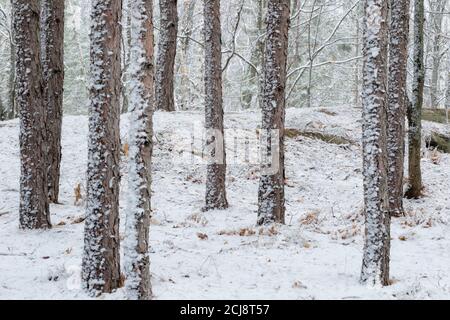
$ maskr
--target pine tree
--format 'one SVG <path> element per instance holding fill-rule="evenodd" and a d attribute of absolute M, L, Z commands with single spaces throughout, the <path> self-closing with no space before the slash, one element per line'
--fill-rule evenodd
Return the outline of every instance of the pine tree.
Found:
<path fill-rule="evenodd" d="M 87 202 L 84 241 L 84 252 L 82 266 L 82 274 L 83 284 L 87 292 L 93 295 L 99 295 L 103 292 L 110 292 L 120 286 L 121 282 L 119 251 L 120 240 L 119 235 L 119 185 L 120 175 L 119 171 L 120 141 L 119 131 L 121 70 L 120 58 L 121 34 L 121 20 L 122 0 L 93 0 L 91 11 L 90 57 L 91 61 L 91 75 L 89 121 L 88 161 L 87 180 Z"/>
<path fill-rule="evenodd" d="M 174 68 L 177 44 L 178 21 L 177 6 L 177 0 L 159 0 L 160 12 L 160 31 L 158 49 L 155 90 L 156 110 L 175 111 L 174 94 Z"/>
<path fill-rule="evenodd" d="M 389 31 L 389 71 L 388 82 L 387 137 L 388 159 L 388 177 L 389 209 L 391 216 L 400 216 L 404 215 L 403 202 L 403 184 L 405 137 L 405 120 L 407 105 L 406 80 L 407 74 L 408 43 L 409 27 L 409 0 L 391 0 L 391 9 Z"/>
<path fill-rule="evenodd" d="M 446 112 L 446 121 L 448 125 L 448 114 L 450 107 L 450 50 L 447 54 L 447 81 L 445 106 Z"/>
<path fill-rule="evenodd" d="M 390 221 L 390 215 L 388 209 L 387 176 L 386 119 L 387 99 L 387 53 L 388 37 L 387 14 L 388 10 L 387 1 L 381 0 L 366 0 L 365 6 L 363 50 L 364 61 L 363 70 L 362 104 L 363 108 L 363 161 L 365 229 L 365 241 L 361 277 L 361 282 L 370 285 L 389 285 Z"/>
<path fill-rule="evenodd" d="M 432 69 L 430 94 L 431 98 L 431 108 L 438 108 L 440 99 L 439 94 L 439 73 L 441 64 L 442 52 L 442 44 L 443 26 L 444 16 L 447 0 L 430 0 L 430 14 L 432 37 Z"/>
<path fill-rule="evenodd" d="M 47 173 L 48 194 L 50 202 L 57 203 L 59 194 L 60 169 L 61 157 L 61 137 L 62 115 L 63 92 L 64 72 L 64 1 L 41 0 L 41 39 L 43 75 L 43 97 L 44 105 L 47 111 L 46 126 L 47 164 L 48 168 Z"/>
<path fill-rule="evenodd" d="M 288 32 L 290 20 L 290 0 L 269 0 L 266 20 L 267 24 L 264 60 L 264 78 L 262 86 L 262 151 L 263 161 L 259 186 L 258 201 L 258 225 L 272 222 L 285 223 L 285 206 L 284 189 L 285 179 L 284 156 L 284 139 L 285 105 L 286 72 L 288 41 Z"/>
<path fill-rule="evenodd" d="M 241 102 L 244 109 L 248 109 L 252 107 L 252 101 L 256 95 L 256 97 L 260 97 L 261 83 L 260 76 L 257 69 L 253 68 L 256 67 L 262 68 L 264 57 L 264 36 L 265 31 L 264 26 L 264 12 L 266 8 L 266 0 L 251 0 L 257 8 L 256 13 L 256 28 L 252 35 L 256 40 L 255 46 L 252 49 L 250 62 L 251 60 L 252 65 L 247 65 L 246 70 L 246 76 L 247 82 L 245 88 L 243 88 L 241 96 Z"/>
<path fill-rule="evenodd" d="M 19 212 L 20 228 L 27 229 L 47 228 L 51 227 L 47 193 L 46 162 L 45 153 L 46 149 L 45 142 L 46 131 L 45 127 L 46 119 L 46 111 L 43 101 L 39 39 L 39 0 L 13 0 L 13 32 L 16 51 L 16 79 L 15 86 L 17 91 L 15 103 L 20 111 L 20 148 L 21 166 L 20 189 L 20 207 Z"/>
<path fill-rule="evenodd" d="M 223 111 L 222 84 L 222 73 L 221 32 L 220 7 L 220 0 L 204 0 L 204 32 L 205 54 L 205 119 L 206 135 L 208 151 L 208 156 L 205 204 L 204 210 L 220 209 L 224 209 L 228 207 L 225 182 L 226 176 L 226 158 L 224 136 Z"/>
<path fill-rule="evenodd" d="M 424 4 L 423 0 L 415 0 L 414 19 L 414 39 L 413 70 L 412 99 L 408 114 L 409 131 L 408 131 L 409 165 L 409 188 L 406 193 L 407 198 L 417 198 L 421 196 L 422 192 L 421 157 L 421 127 L 423 98 L 425 74 L 424 57 Z"/>
<path fill-rule="evenodd" d="M 133 0 L 123 0 L 123 8 L 124 8 L 122 16 L 123 30 L 123 34 L 122 57 L 122 89 L 121 93 L 122 97 L 122 101 L 121 112 L 124 113 L 128 112 L 129 104 L 129 96 L 128 98 L 129 91 L 128 87 L 129 77 L 129 68 L 131 61 L 131 26 L 131 7 L 133 3 Z"/>
<path fill-rule="evenodd" d="M 176 94 L 179 107 L 180 110 L 188 110 L 192 99 L 190 72 L 193 60 L 190 54 L 191 42 L 191 38 L 193 30 L 195 9 L 197 1 L 195 0 L 184 0 L 183 7 L 183 16 L 180 25 L 182 39 L 180 39 L 180 49 L 177 53 L 177 60 L 176 64 L 177 68 L 176 72 L 179 76 L 179 83 L 176 89 Z"/>
<path fill-rule="evenodd" d="M 131 6 L 131 23 L 132 27 L 131 50 L 131 67 L 130 120 L 130 137 L 129 141 L 130 147 L 129 185 L 130 193 L 127 214 L 125 249 L 126 288 L 130 298 L 142 300 L 150 299 L 152 294 L 150 280 L 148 244 L 151 209 L 151 173 L 152 139 L 153 94 L 154 86 L 154 68 L 153 57 L 154 53 L 153 20 L 153 0 L 134 0 Z"/>

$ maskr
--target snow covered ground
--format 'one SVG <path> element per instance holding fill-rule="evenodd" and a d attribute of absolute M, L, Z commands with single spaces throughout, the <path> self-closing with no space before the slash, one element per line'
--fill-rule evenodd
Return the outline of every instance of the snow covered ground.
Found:
<path fill-rule="evenodd" d="M 153 215 L 151 231 L 151 268 L 153 276 L 153 289 L 156 299 L 450 299 L 450 218 L 450 156 L 425 152 L 422 163 L 426 197 L 419 200 L 406 200 L 407 217 L 392 220 L 391 286 L 377 289 L 363 287 L 358 282 L 362 257 L 363 238 L 360 110 L 350 108 L 316 109 L 288 109 L 286 128 L 329 133 L 349 139 L 354 143 L 340 145 L 293 134 L 287 139 L 286 152 L 287 176 L 286 199 L 286 225 L 262 228 L 255 226 L 257 204 L 258 166 L 254 164 L 230 164 L 227 181 L 229 210 L 205 213 L 201 211 L 204 195 L 204 167 L 182 158 L 172 140 L 173 135 L 203 120 L 202 113 L 155 113 L 155 144 L 153 174 Z M 47 231 L 22 231 L 18 229 L 19 175 L 18 120 L 0 123 L 0 299 L 88 299 L 78 286 L 83 242 L 83 199 L 76 204 L 74 189 L 80 183 L 83 197 L 87 154 L 87 116 L 65 116 L 63 126 L 63 144 L 61 205 L 51 205 L 53 229 Z M 235 132 L 245 128 L 248 133 L 255 132 L 261 118 L 257 112 L 226 113 L 226 127 Z M 121 231 L 123 227 L 127 193 L 126 160 L 124 155 L 121 201 Z M 128 116 L 122 116 L 122 141 L 127 141 Z M 122 289 L 101 299 L 120 299 L 125 297 Z M 444 126 L 425 122 L 425 129 L 435 128 L 448 131 Z"/>

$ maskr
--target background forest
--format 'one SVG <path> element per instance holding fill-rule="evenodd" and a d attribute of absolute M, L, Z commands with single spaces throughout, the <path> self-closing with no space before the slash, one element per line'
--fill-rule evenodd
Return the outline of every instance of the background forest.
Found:
<path fill-rule="evenodd" d="M 361 52 L 363 1 L 337 0 L 291 0 L 291 20 L 288 64 L 287 107 L 343 106 L 360 106 Z M 225 111 L 236 111 L 258 107 L 258 79 L 262 69 L 263 47 L 265 28 L 264 20 L 267 0 L 231 0 L 221 2 L 224 70 L 223 86 Z M 175 101 L 177 110 L 201 110 L 203 103 L 203 72 L 202 1 L 194 0 L 178 1 L 179 27 L 175 74 Z M 89 38 L 90 0 L 67 0 L 65 11 L 65 69 L 64 112 L 68 114 L 86 114 L 88 103 Z M 444 107 L 448 90 L 450 62 L 449 53 L 450 25 L 448 0 L 426 0 L 425 51 L 426 77 L 424 102 L 426 107 Z M 0 108 L 3 118 L 8 118 L 13 79 L 11 78 L 10 1 L 0 0 Z M 124 0 L 123 27 L 123 45 L 124 83 L 127 83 L 127 66 L 129 62 L 129 37 L 128 0 Z M 159 7 L 155 4 L 155 45 L 158 45 L 159 25 Z M 408 66 L 410 75 L 412 66 Z"/>

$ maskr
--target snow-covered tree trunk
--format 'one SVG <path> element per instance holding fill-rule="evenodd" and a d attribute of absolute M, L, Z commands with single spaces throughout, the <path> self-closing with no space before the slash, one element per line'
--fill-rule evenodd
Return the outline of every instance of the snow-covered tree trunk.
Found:
<path fill-rule="evenodd" d="M 205 123 L 208 154 L 207 174 L 206 183 L 205 210 L 224 209 L 228 207 L 226 192 L 226 159 L 224 135 L 223 112 L 222 83 L 222 63 L 221 38 L 220 0 L 204 0 L 204 33 L 205 55 L 205 72 L 204 76 L 205 86 Z"/>
<path fill-rule="evenodd" d="M 131 62 L 130 67 L 131 71 L 130 116 L 129 155 L 130 159 L 129 170 L 129 195 L 127 212 L 124 267 L 126 274 L 126 286 L 129 298 L 143 300 L 150 299 L 152 294 L 150 280 L 150 263 L 148 249 L 148 243 L 151 212 L 151 169 L 152 147 L 152 127 L 154 80 L 154 66 L 153 57 L 154 53 L 153 18 L 153 0 L 134 0 L 131 9 L 132 36 L 131 41 Z"/>
<path fill-rule="evenodd" d="M 64 73 L 64 1 L 45 0 L 41 0 L 41 38 L 43 77 L 43 99 L 47 114 L 46 126 L 47 130 L 46 134 L 47 146 L 47 179 L 49 202 L 58 203 L 60 174 L 61 152 L 61 135 Z"/>
<path fill-rule="evenodd" d="M 39 29 L 40 9 L 38 0 L 12 0 L 13 16 L 14 41 L 16 48 L 16 104 L 20 111 L 20 148 L 21 166 L 20 189 L 20 207 L 19 212 L 20 228 L 27 229 L 47 228 L 51 227 L 47 193 L 46 160 L 45 155 L 46 149 L 45 140 L 46 130 L 45 126 L 46 120 L 46 110 L 43 103 L 40 52 Z"/>
<path fill-rule="evenodd" d="M 133 0 L 126 0 L 128 1 L 123 1 L 124 11 L 122 18 L 123 22 L 126 27 L 123 27 L 122 60 L 123 67 L 122 74 L 122 92 L 121 90 L 122 97 L 122 101 L 121 112 L 124 113 L 128 112 L 129 106 L 128 87 L 130 59 L 131 33 L 131 5 L 133 4 Z"/>
<path fill-rule="evenodd" d="M 90 72 L 91 77 L 90 90 L 89 125 L 87 188 L 87 204 L 84 237 L 84 249 L 82 274 L 83 284 L 86 290 L 92 295 L 99 295 L 103 292 L 110 292 L 121 285 L 119 250 L 120 241 L 119 234 L 119 190 L 120 174 L 119 170 L 120 144 L 119 125 L 120 107 L 121 65 L 120 61 L 121 33 L 121 20 L 122 0 L 93 0 L 91 11 L 90 57 L 91 61 Z"/>
<path fill-rule="evenodd" d="M 174 92 L 174 68 L 177 44 L 178 21 L 177 6 L 177 0 L 159 0 L 160 12 L 160 32 L 159 37 L 156 75 L 155 92 L 156 110 L 175 111 Z"/>
<path fill-rule="evenodd" d="M 361 21 L 360 17 L 362 16 L 363 3 L 361 3 L 356 7 L 355 32 L 355 51 L 354 55 L 356 57 L 361 55 L 361 48 L 360 44 L 361 38 L 361 25 L 360 21 Z M 360 101 L 361 95 L 360 96 L 361 88 L 360 89 L 361 82 L 360 75 L 361 67 L 358 59 L 354 64 L 355 69 L 354 74 L 354 86 L 353 84 L 354 96 L 353 94 L 354 99 L 353 102 L 355 107 L 361 107 Z"/>
<path fill-rule="evenodd" d="M 16 117 L 18 113 L 16 102 L 16 89 L 15 85 L 16 81 L 16 72 L 15 67 L 16 61 L 16 48 L 15 44 L 13 40 L 14 34 L 14 28 L 11 28 L 10 54 L 10 63 L 9 86 L 9 106 L 8 119 L 12 119 Z"/>
<path fill-rule="evenodd" d="M 284 151 L 285 98 L 288 39 L 288 32 L 290 20 L 290 0 L 269 0 L 266 21 L 267 25 L 266 32 L 266 39 L 264 59 L 264 77 L 262 87 L 262 155 L 265 160 L 261 165 L 261 173 L 258 196 L 258 225 L 274 222 L 285 223 L 285 207 L 284 186 L 285 182 Z"/>
<path fill-rule="evenodd" d="M 180 110 L 188 110 L 191 103 L 191 85 L 190 72 L 192 59 L 189 54 L 191 41 L 190 40 L 193 30 L 194 15 L 196 0 L 184 0 L 183 7 L 183 16 L 181 24 L 181 34 L 183 38 L 180 40 L 181 47 L 177 55 L 178 59 L 177 67 L 177 72 L 180 78 L 177 90 L 178 94 L 177 95 L 179 107 Z"/>
<path fill-rule="evenodd" d="M 450 50 L 447 54 L 447 60 L 448 58 L 447 65 L 447 79 L 446 98 L 445 106 L 446 112 L 446 119 L 447 125 L 449 121 L 448 117 L 449 117 L 450 101 Z"/>
<path fill-rule="evenodd" d="M 389 209 L 391 216 L 401 216 L 404 214 L 403 205 L 403 188 L 405 125 L 405 120 L 407 105 L 406 81 L 407 73 L 408 44 L 409 26 L 409 0 L 391 0 L 390 5 L 391 9 L 389 29 L 389 65 L 388 88 L 387 125 L 388 171 L 388 179 Z"/>
<path fill-rule="evenodd" d="M 411 105 L 408 111 L 408 118 L 409 128 L 408 132 L 409 168 L 409 188 L 406 193 L 407 198 L 417 198 L 421 196 L 422 192 L 421 159 L 421 127 L 423 98 L 425 77 L 424 54 L 424 0 L 415 0 L 414 19 L 414 36 L 413 71 L 412 98 Z"/>
<path fill-rule="evenodd" d="M 431 108 L 438 108 L 440 99 L 439 94 L 439 74 L 441 63 L 440 64 L 442 56 L 441 51 L 442 26 L 445 8 L 447 0 L 432 0 L 430 4 L 432 13 L 430 13 L 431 18 L 433 36 L 432 37 L 432 58 L 433 62 L 432 65 L 431 88 L 430 92 L 431 98 Z"/>
<path fill-rule="evenodd" d="M 260 75 L 255 67 L 262 69 L 264 54 L 264 36 L 265 31 L 264 26 L 264 12 L 266 5 L 264 0 L 252 0 L 257 7 L 256 20 L 256 28 L 254 36 L 256 38 L 256 42 L 254 48 L 252 48 L 250 61 L 252 65 L 248 65 L 246 69 L 246 77 L 248 80 L 247 85 L 243 88 L 241 96 L 241 101 L 243 109 L 248 109 L 252 107 L 252 102 L 255 96 L 259 98 L 261 89 L 261 79 Z"/>
<path fill-rule="evenodd" d="M 366 0 L 365 5 L 363 52 L 364 59 L 363 72 L 362 102 L 363 110 L 363 165 L 364 187 L 365 235 L 365 241 L 361 277 L 361 282 L 368 285 L 379 285 L 384 286 L 389 284 L 390 220 L 390 215 L 388 210 L 387 169 L 386 124 L 387 96 L 387 56 L 388 34 L 387 17 L 388 5 L 386 0 Z"/>

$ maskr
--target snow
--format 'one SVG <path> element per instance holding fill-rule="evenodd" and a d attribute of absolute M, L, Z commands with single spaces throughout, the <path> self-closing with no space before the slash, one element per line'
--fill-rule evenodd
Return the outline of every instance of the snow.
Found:
<path fill-rule="evenodd" d="M 361 281 L 369 285 L 381 286 L 387 284 L 389 280 L 389 257 L 390 217 L 388 207 L 387 191 L 388 187 L 386 173 L 387 166 L 386 149 L 386 128 L 382 125 L 385 124 L 387 104 L 385 84 L 387 80 L 386 70 L 387 36 L 387 14 L 388 10 L 387 3 L 381 0 L 367 0 L 365 4 L 363 47 L 364 62 L 363 67 L 362 101 L 363 111 L 363 161 L 364 193 L 366 225 L 365 231 L 366 235 L 363 264 L 361 274 Z"/>
<path fill-rule="evenodd" d="M 153 31 L 152 26 L 153 13 L 152 8 L 154 4 L 150 1 L 135 0 L 131 5 L 131 26 L 132 30 L 130 43 L 131 55 L 130 68 L 132 75 L 130 85 L 130 106 L 129 153 L 129 189 L 126 225 L 126 235 L 124 243 L 124 267 L 128 297 L 133 300 L 150 298 L 152 289 L 148 286 L 150 273 L 149 269 L 148 240 L 148 234 L 151 212 L 151 178 L 148 174 L 151 166 L 152 148 L 151 144 L 152 130 L 152 115 L 154 96 L 153 78 L 154 74 L 153 67 Z"/>
<path fill-rule="evenodd" d="M 174 144 L 169 141 L 173 133 L 192 128 L 192 123 L 203 122 L 203 113 L 180 112 L 170 113 L 157 112 L 154 117 L 155 145 L 153 167 L 152 225 L 150 231 L 150 252 L 153 292 L 156 299 L 439 299 L 450 298 L 450 277 L 448 273 L 450 262 L 450 228 L 448 224 L 450 213 L 450 156 L 442 153 L 438 164 L 434 164 L 428 151 L 424 154 L 422 165 L 426 196 L 419 200 L 405 200 L 406 217 L 393 219 L 391 234 L 391 287 L 370 289 L 359 284 L 362 257 L 363 239 L 361 152 L 361 109 L 347 108 L 328 108 L 338 115 L 327 115 L 320 109 L 287 109 L 286 127 L 333 134 L 353 140 L 355 144 L 337 145 L 304 137 L 286 138 L 286 226 L 256 227 L 257 198 L 259 171 L 257 164 L 238 165 L 228 160 L 227 192 L 230 209 L 203 213 L 205 169 L 200 163 L 194 165 L 176 158 L 170 161 Z M 47 231 L 22 231 L 18 226 L 19 190 L 19 121 L 0 122 L 0 194 L 0 299 L 92 299 L 79 289 L 83 244 L 83 225 L 84 205 L 75 206 L 74 189 L 79 182 L 85 198 L 88 119 L 84 116 L 65 116 L 63 122 L 63 149 L 60 205 L 51 205 L 53 228 Z M 246 129 L 253 133 L 261 119 L 260 112 L 226 113 L 225 128 Z M 121 164 L 121 239 L 124 235 L 128 177 L 126 157 Z M 123 144 L 128 138 L 129 114 L 121 118 Z M 449 132 L 444 125 L 424 122 L 425 133 L 432 129 Z M 125 299 L 125 290 L 121 289 L 110 295 L 103 295 L 101 299 Z"/>

